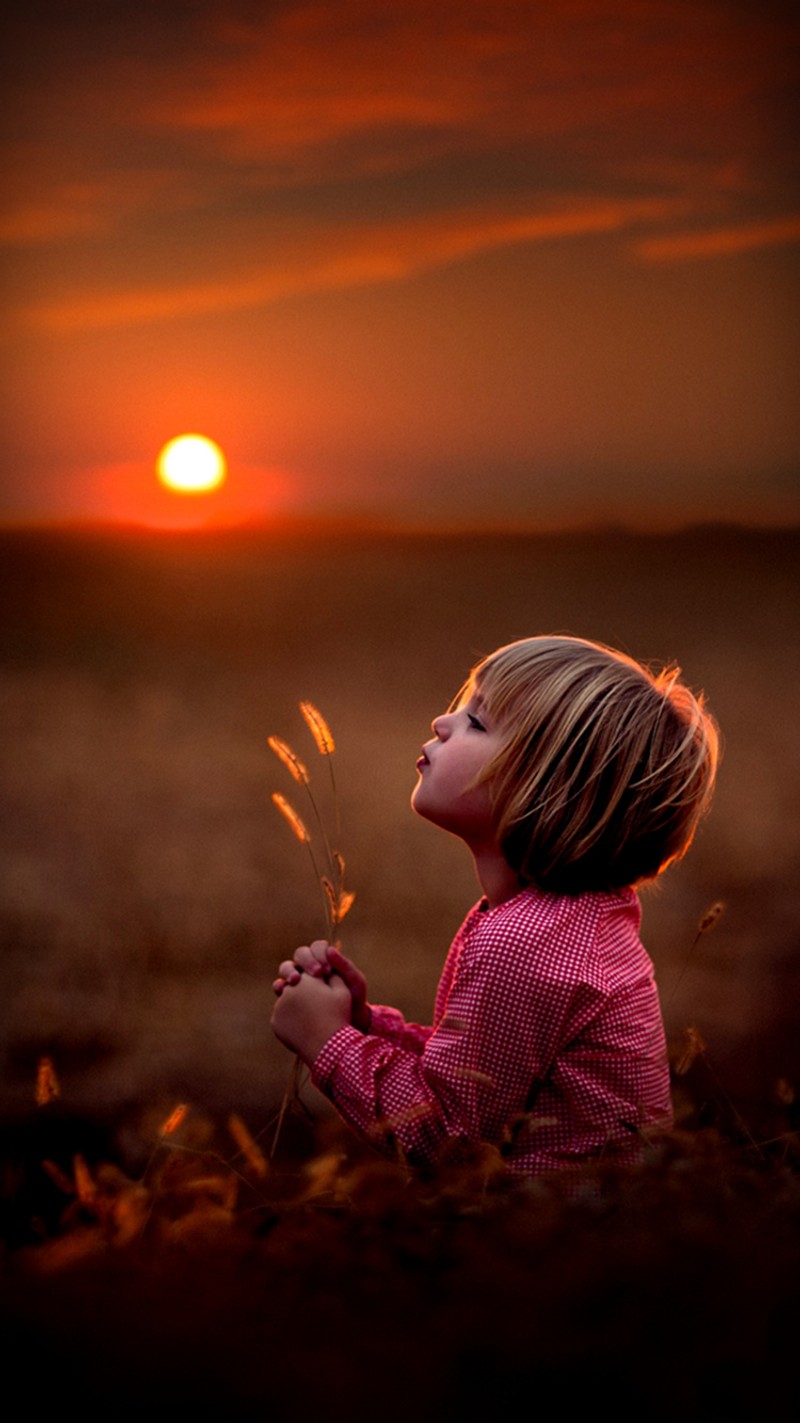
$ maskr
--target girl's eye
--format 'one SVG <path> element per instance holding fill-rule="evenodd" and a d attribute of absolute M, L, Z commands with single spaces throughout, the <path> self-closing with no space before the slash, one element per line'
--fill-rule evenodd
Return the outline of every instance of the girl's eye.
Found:
<path fill-rule="evenodd" d="M 475 715 L 468 713 L 468 720 L 471 726 L 476 730 L 485 731 L 485 727 Z"/>

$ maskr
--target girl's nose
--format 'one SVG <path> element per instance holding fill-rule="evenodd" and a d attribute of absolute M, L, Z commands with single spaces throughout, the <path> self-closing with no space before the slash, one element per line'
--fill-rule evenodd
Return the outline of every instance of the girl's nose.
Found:
<path fill-rule="evenodd" d="M 449 714 L 441 714 L 432 722 L 432 729 L 434 733 L 440 740 L 445 738 L 449 732 L 450 720 Z"/>

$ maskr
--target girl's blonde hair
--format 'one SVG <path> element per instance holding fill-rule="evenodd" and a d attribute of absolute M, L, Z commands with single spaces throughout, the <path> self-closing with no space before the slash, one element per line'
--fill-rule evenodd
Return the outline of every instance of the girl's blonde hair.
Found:
<path fill-rule="evenodd" d="M 477 692 L 502 737 L 502 746 L 480 777 L 491 786 L 499 842 L 506 858 L 524 881 L 564 894 L 620 889 L 655 876 L 686 852 L 711 798 L 719 753 L 719 731 L 703 700 L 679 681 L 680 669 L 673 665 L 654 674 L 627 656 L 600 644 L 566 636 L 541 636 L 510 643 L 479 662 L 458 697 L 459 706 Z"/>

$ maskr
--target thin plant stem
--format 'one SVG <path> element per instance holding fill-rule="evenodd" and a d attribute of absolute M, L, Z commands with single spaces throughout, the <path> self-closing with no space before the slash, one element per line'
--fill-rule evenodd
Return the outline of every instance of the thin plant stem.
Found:
<path fill-rule="evenodd" d="M 334 770 L 332 754 L 327 757 L 331 782 L 335 818 L 336 832 L 336 842 L 337 850 L 341 845 L 341 828 L 340 805 Z"/>
<path fill-rule="evenodd" d="M 326 924 L 329 936 L 332 936 L 334 929 L 329 901 L 324 889 L 321 876 L 310 840 L 305 842 L 307 846 L 313 869 L 315 878 L 320 888 Z"/>
<path fill-rule="evenodd" d="M 300 1077 L 302 1066 L 302 1061 L 297 1053 L 293 1061 L 286 1089 L 283 1097 L 269 1154 L 271 1160 L 275 1154 L 286 1113 L 292 1102 L 298 1099 L 300 1086 Z"/>
<path fill-rule="evenodd" d="M 723 901 L 716 901 L 703 916 L 698 924 L 694 938 L 688 950 L 678 976 L 671 989 L 663 1005 L 664 1011 L 671 1005 L 690 966 L 701 938 L 708 933 L 724 912 L 725 906 Z"/>
<path fill-rule="evenodd" d="M 713 1080 L 720 1095 L 731 1112 L 735 1122 L 749 1143 L 751 1148 L 756 1152 L 761 1159 L 765 1159 L 764 1154 L 738 1109 L 733 1102 L 706 1054 L 702 1053 L 703 1058 L 710 1076 Z"/>
<path fill-rule="evenodd" d="M 332 760 L 335 742 L 326 720 L 312 703 L 303 700 L 300 704 L 300 711 L 311 733 L 319 753 L 328 760 L 336 828 L 336 848 L 333 847 L 310 782 L 310 777 L 305 765 L 286 742 L 275 736 L 268 737 L 268 744 L 297 782 L 304 785 L 309 798 L 319 839 L 324 850 L 327 874 L 321 874 L 309 831 L 284 796 L 276 792 L 272 797 L 298 839 L 307 845 L 314 875 L 321 892 L 328 942 L 335 943 L 338 926 L 352 904 L 354 896 L 344 890 L 344 860 L 338 848 L 341 838 L 341 822 L 339 800 Z M 301 1060 L 296 1054 L 278 1115 L 269 1157 L 274 1156 L 287 1110 L 293 1102 L 299 1102 Z"/>
<path fill-rule="evenodd" d="M 324 847 L 331 878 L 336 874 L 336 863 L 335 854 L 317 804 L 310 785 L 306 783 L 306 791 L 309 798 Z M 336 807 L 337 824 L 338 826 L 338 803 Z M 319 879 L 319 873 L 315 865 L 315 871 Z"/>

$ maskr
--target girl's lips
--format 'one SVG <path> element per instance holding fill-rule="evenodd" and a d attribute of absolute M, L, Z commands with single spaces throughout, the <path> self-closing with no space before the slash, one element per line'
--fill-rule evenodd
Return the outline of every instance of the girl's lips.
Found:
<path fill-rule="evenodd" d="M 417 760 L 415 764 L 418 771 L 421 772 L 423 768 L 429 765 L 430 763 L 424 751 Z"/>

